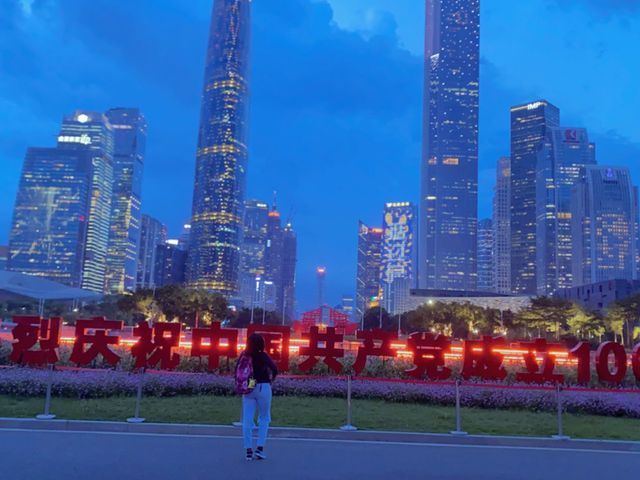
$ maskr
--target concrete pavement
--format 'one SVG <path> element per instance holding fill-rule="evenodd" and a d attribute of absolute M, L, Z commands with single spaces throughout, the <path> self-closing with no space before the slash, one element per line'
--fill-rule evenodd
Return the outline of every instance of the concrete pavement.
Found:
<path fill-rule="evenodd" d="M 640 472 L 640 444 L 619 443 L 620 448 L 610 448 L 617 443 L 553 442 L 546 446 L 533 443 L 528 446 L 493 445 L 467 439 L 462 443 L 372 440 L 340 437 L 340 431 L 319 440 L 301 434 L 296 437 L 275 435 L 267 444 L 268 461 L 244 461 L 238 430 L 222 428 L 215 434 L 137 433 L 114 431 L 39 430 L 36 423 L 29 429 L 9 428 L 4 421 L 0 430 L 0 479 L 31 480 L 62 479 L 66 480 L 139 479 L 169 480 L 240 479 L 308 480 L 321 479 L 452 479 L 494 480 L 519 479 L 606 480 L 614 478 L 636 478 Z"/>

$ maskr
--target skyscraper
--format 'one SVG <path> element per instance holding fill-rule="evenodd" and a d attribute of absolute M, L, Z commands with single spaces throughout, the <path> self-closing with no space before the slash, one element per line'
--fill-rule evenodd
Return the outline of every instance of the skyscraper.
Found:
<path fill-rule="evenodd" d="M 280 310 L 284 320 L 289 322 L 294 319 L 296 306 L 295 287 L 297 256 L 297 238 L 291 222 L 287 222 L 283 230 L 282 267 L 282 278 Z"/>
<path fill-rule="evenodd" d="M 421 173 L 420 230 L 420 260 L 418 270 L 421 288 L 476 290 L 476 238 L 477 216 L 479 68 L 479 37 L 480 17 L 479 0 L 427 0 L 426 17 L 423 146 Z"/>
<path fill-rule="evenodd" d="M 247 160 L 249 50 L 250 46 L 250 0 L 216 0 L 213 6 L 202 97 L 192 212 L 190 246 L 187 271 L 189 283 L 195 287 L 204 288 L 232 297 L 238 293 L 238 275 L 243 222 L 243 206 L 245 191 Z"/>
<path fill-rule="evenodd" d="M 536 267 L 537 256 L 536 249 L 536 186 L 538 155 L 543 146 L 549 128 L 559 126 L 560 120 L 559 110 L 547 101 L 541 100 L 511 108 L 511 217 L 510 225 L 511 237 L 511 287 L 514 294 L 535 294 L 537 290 Z"/>
<path fill-rule="evenodd" d="M 267 203 L 262 201 L 252 200 L 245 200 L 243 227 L 243 238 L 241 248 L 240 273 L 240 297 L 245 308 L 251 308 L 253 304 L 257 301 L 256 294 L 256 278 L 264 276 L 265 270 L 265 252 L 267 241 L 267 225 L 269 209 Z"/>
<path fill-rule="evenodd" d="M 157 245 L 156 248 L 154 274 L 154 287 L 162 287 L 172 285 L 180 285 L 185 283 L 185 271 L 187 255 L 187 251 L 180 248 L 178 239 L 169 239 L 163 244 Z"/>
<path fill-rule="evenodd" d="M 8 270 L 42 277 L 74 287 L 80 287 L 82 283 L 82 271 L 89 213 L 89 197 L 92 175 L 92 158 L 89 150 L 69 150 L 54 148 L 29 148 L 25 157 L 14 209 L 9 243 Z M 90 141 L 88 136 L 82 141 Z"/>
<path fill-rule="evenodd" d="M 583 166 L 596 164 L 595 145 L 589 142 L 587 132 L 584 128 L 552 127 L 547 129 L 546 137 L 538 154 L 536 189 L 536 269 L 537 291 L 538 295 L 550 295 L 560 288 L 568 288 L 573 285 L 572 272 L 572 264 L 573 240 L 571 228 L 571 199 L 573 189 L 580 179 L 580 171 Z"/>
<path fill-rule="evenodd" d="M 112 208 L 106 269 L 106 292 L 114 294 L 135 290 L 136 284 L 136 263 L 140 238 L 141 196 L 147 124 L 143 115 L 137 108 L 115 108 L 107 111 L 106 115 L 113 129 L 114 140 Z"/>
<path fill-rule="evenodd" d="M 385 204 L 383 215 L 383 234 L 381 256 L 381 289 L 383 293 L 383 304 L 386 310 L 394 314 L 402 312 L 410 293 L 410 289 L 415 287 L 416 248 L 415 235 L 416 208 L 411 202 L 395 202 Z"/>
<path fill-rule="evenodd" d="M 637 218 L 635 194 L 628 168 L 589 165 L 582 169 L 581 179 L 574 190 L 572 206 L 572 224 L 574 241 L 573 248 L 573 275 L 574 287 L 608 280 L 620 279 L 629 280 L 637 278 L 636 252 L 637 244 L 636 228 Z"/>
<path fill-rule="evenodd" d="M 358 228 L 358 244 L 357 263 L 356 286 L 356 303 L 355 320 L 360 322 L 373 299 L 378 297 L 380 292 L 381 253 L 383 234 L 383 229 L 379 228 L 369 227 L 360 220 Z"/>
<path fill-rule="evenodd" d="M 268 292 L 273 291 L 273 310 L 280 313 L 282 306 L 282 296 L 283 248 L 283 236 L 280 213 L 276 209 L 275 203 L 268 213 L 266 242 L 265 253 L 265 272 L 263 277 L 266 282 L 271 282 L 272 286 L 264 291 Z M 269 298 L 266 304 L 270 304 Z"/>
<path fill-rule="evenodd" d="M 478 278 L 477 291 L 495 292 L 495 258 L 494 235 L 493 223 L 491 219 L 483 219 L 478 222 L 478 241 L 477 252 Z"/>
<path fill-rule="evenodd" d="M 495 270 L 494 277 L 495 289 L 496 293 L 505 294 L 511 294 L 511 250 L 510 245 L 511 241 L 510 224 L 510 200 L 511 166 L 510 157 L 502 157 L 497 161 L 496 178 L 496 184 L 494 192 L 493 213 L 494 245 L 494 264 Z"/>
<path fill-rule="evenodd" d="M 89 211 L 87 219 L 86 236 L 83 259 L 81 287 L 85 289 L 101 293 L 105 292 L 105 278 L 110 228 L 113 186 L 113 154 L 114 148 L 113 129 L 108 119 L 103 113 L 87 111 L 77 111 L 64 117 L 58 141 L 58 149 L 63 150 L 88 152 L 91 157 L 91 180 L 89 196 Z"/>
<path fill-rule="evenodd" d="M 167 239 L 167 230 L 166 226 L 156 219 L 146 214 L 142 214 L 141 219 L 140 237 L 138 253 L 136 284 L 137 289 L 155 287 L 155 278 L 156 254 L 158 245 L 164 245 Z"/>
<path fill-rule="evenodd" d="M 8 260 L 9 252 L 9 247 L 5 245 L 0 245 L 0 271 L 8 270 L 7 269 Z"/>

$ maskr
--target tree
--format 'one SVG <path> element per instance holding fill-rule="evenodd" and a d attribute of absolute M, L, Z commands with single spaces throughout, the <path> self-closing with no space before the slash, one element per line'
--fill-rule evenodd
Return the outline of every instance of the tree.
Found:
<path fill-rule="evenodd" d="M 385 308 L 378 307 L 374 307 L 369 309 L 365 312 L 363 321 L 364 329 L 380 328 L 380 321 L 382 317 L 382 329 L 386 331 L 397 331 L 397 319 L 391 317 Z"/>
<path fill-rule="evenodd" d="M 532 299 L 532 303 L 528 308 L 521 311 L 516 315 L 516 324 L 522 327 L 526 330 L 531 329 L 537 330 L 537 336 L 541 337 L 545 333 L 552 333 L 558 339 L 567 332 L 569 319 L 575 314 L 575 305 L 571 302 L 562 299 L 543 296 Z"/>
<path fill-rule="evenodd" d="M 616 336 L 620 336 L 624 345 L 631 349 L 635 336 L 634 331 L 634 326 L 640 318 L 640 294 L 638 294 L 616 302 L 610 306 L 606 313 L 605 322 L 609 330 Z"/>
<path fill-rule="evenodd" d="M 245 328 L 251 324 L 251 309 L 245 308 L 236 313 L 230 320 L 230 326 L 237 328 Z M 272 325 L 282 325 L 282 317 L 273 311 L 264 311 L 264 323 Z M 253 324 L 262 324 L 263 320 L 263 310 L 260 308 L 254 308 L 253 317 Z"/>
<path fill-rule="evenodd" d="M 574 305 L 572 314 L 567 321 L 567 325 L 570 333 L 574 335 L 578 338 L 585 337 L 589 339 L 596 337 L 601 337 L 605 332 L 605 326 L 602 318 L 592 313 L 585 310 L 578 305 Z"/>

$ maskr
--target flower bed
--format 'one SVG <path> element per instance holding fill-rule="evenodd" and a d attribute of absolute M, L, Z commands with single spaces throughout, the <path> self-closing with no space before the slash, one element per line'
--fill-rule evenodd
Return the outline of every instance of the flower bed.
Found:
<path fill-rule="evenodd" d="M 52 390 L 53 396 L 76 398 L 97 398 L 135 394 L 139 379 L 137 375 L 122 371 L 96 370 L 55 370 Z M 505 409 L 510 408 L 537 411 L 553 411 L 556 407 L 555 391 L 551 389 L 538 389 L 520 385 L 511 386 L 484 384 L 463 385 L 461 392 L 461 404 L 468 407 Z M 359 399 L 377 399 L 394 402 L 419 403 L 439 405 L 453 405 L 455 397 L 454 386 L 450 383 L 437 383 L 394 381 L 378 379 L 354 379 L 352 386 L 353 397 Z M 233 379 L 229 376 L 200 373 L 187 373 L 147 372 L 144 381 L 144 395 L 163 397 L 181 395 L 233 395 Z M 568 389 L 563 392 L 564 405 L 568 412 L 636 418 L 640 418 L 640 391 L 606 391 L 582 389 Z M 344 377 L 310 377 L 280 376 L 274 384 L 275 395 L 344 397 L 346 393 L 346 382 Z M 40 396 L 45 395 L 49 372 L 45 370 L 13 367 L 0 369 L 0 394 L 15 396 Z"/>

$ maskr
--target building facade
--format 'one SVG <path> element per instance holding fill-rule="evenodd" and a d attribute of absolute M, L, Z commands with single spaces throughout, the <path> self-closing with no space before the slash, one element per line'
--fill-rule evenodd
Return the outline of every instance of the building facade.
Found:
<path fill-rule="evenodd" d="M 567 127 L 552 127 L 547 129 L 546 137 L 538 154 L 536 189 L 536 257 L 537 295 L 551 295 L 558 289 L 571 287 L 573 283 L 572 264 L 573 242 L 571 223 L 571 202 L 573 189 L 580 179 L 581 168 L 587 165 L 594 165 L 596 161 L 594 144 L 590 143 L 586 129 Z"/>
<path fill-rule="evenodd" d="M 266 303 L 269 310 L 274 311 L 281 312 L 282 308 L 282 304 L 283 266 L 283 235 L 280 212 L 278 212 L 274 204 L 270 212 L 269 210 L 267 221 L 267 230 L 265 250 L 265 272 L 263 277 L 268 287 L 265 291 L 268 292 L 273 291 L 273 300 Z"/>
<path fill-rule="evenodd" d="M 584 285 L 560 289 L 553 296 L 576 303 L 591 311 L 602 311 L 607 309 L 612 303 L 620 301 L 637 294 L 640 293 L 640 280 L 610 280 Z"/>
<path fill-rule="evenodd" d="M 267 225 L 269 208 L 266 202 L 252 199 L 245 201 L 243 225 L 243 238 L 241 248 L 240 273 L 240 298 L 244 307 L 249 308 L 257 302 L 256 293 L 256 278 L 264 276 L 265 271 L 265 252 L 267 240 Z"/>
<path fill-rule="evenodd" d="M 510 223 L 511 241 L 511 290 L 517 294 L 537 294 L 536 264 L 537 260 L 537 246 L 536 237 L 537 229 L 536 188 L 538 157 L 540 151 L 543 147 L 549 128 L 558 127 L 560 122 L 560 111 L 547 101 L 541 100 L 511 108 L 511 215 Z"/>
<path fill-rule="evenodd" d="M 283 230 L 282 270 L 281 305 L 281 313 L 285 322 L 289 323 L 295 319 L 296 305 L 296 292 L 295 288 L 297 259 L 297 238 L 291 222 L 287 222 Z"/>
<path fill-rule="evenodd" d="M 156 246 L 155 264 L 154 273 L 154 287 L 162 287 L 172 285 L 181 285 L 185 283 L 185 274 L 187 255 L 187 251 L 180 248 L 179 243 L 177 239 L 169 239 L 163 244 Z"/>
<path fill-rule="evenodd" d="M 380 286 L 383 297 L 383 306 L 388 312 L 395 313 L 400 303 L 409 296 L 410 289 L 415 287 L 416 278 L 415 271 L 417 258 L 416 253 L 416 208 L 412 203 L 408 202 L 385 203 L 383 215 L 383 234 L 381 254 L 381 265 Z"/>
<path fill-rule="evenodd" d="M 190 245 L 187 273 L 189 283 L 195 287 L 208 289 L 222 294 L 229 298 L 236 296 L 239 290 L 238 279 L 243 222 L 243 213 L 248 153 L 247 146 L 248 118 L 250 26 L 250 0 L 216 0 L 213 7 L 203 86 L 192 211 Z"/>
<path fill-rule="evenodd" d="M 158 220 L 146 214 L 142 214 L 141 219 L 140 238 L 138 252 L 136 283 L 136 289 L 142 289 L 155 288 L 155 274 L 157 246 L 164 245 L 167 240 L 167 227 Z"/>
<path fill-rule="evenodd" d="M 142 182 L 147 130 L 146 120 L 141 112 L 135 108 L 115 108 L 107 111 L 106 115 L 112 127 L 114 139 L 112 208 L 106 269 L 106 291 L 112 295 L 135 290 L 137 281 L 137 259 L 140 236 Z"/>
<path fill-rule="evenodd" d="M 511 294 L 511 247 L 510 214 L 511 205 L 510 201 L 511 195 L 511 164 L 510 157 L 502 157 L 497 161 L 496 176 L 496 183 L 494 191 L 493 209 L 494 249 L 494 281 L 496 293 L 505 294 Z"/>
<path fill-rule="evenodd" d="M 574 286 L 578 286 L 613 280 L 635 280 L 637 276 L 637 237 L 636 233 L 637 217 L 635 195 L 629 168 L 590 165 L 582 169 L 582 179 L 575 188 L 572 205 L 573 251 L 573 272 Z"/>
<path fill-rule="evenodd" d="M 493 223 L 491 219 L 484 219 L 478 222 L 478 244 L 477 249 L 478 281 L 478 291 L 496 292 L 495 277 L 495 256 L 494 233 Z"/>
<path fill-rule="evenodd" d="M 419 249 L 420 259 L 418 270 L 421 288 L 476 290 L 476 255 L 478 156 L 479 56 L 479 35 L 480 15 L 479 0 L 427 0 L 426 19 L 423 140 L 423 150 L 421 172 L 420 231 Z"/>
<path fill-rule="evenodd" d="M 380 294 L 381 254 L 383 235 L 383 229 L 368 226 L 362 222 L 359 222 L 358 233 L 357 269 L 356 278 L 356 295 L 355 316 L 354 321 L 360 322 L 369 306 L 374 299 L 376 302 Z"/>
<path fill-rule="evenodd" d="M 7 270 L 9 253 L 9 247 L 6 245 L 0 245 L 0 271 L 2 271 Z"/>

